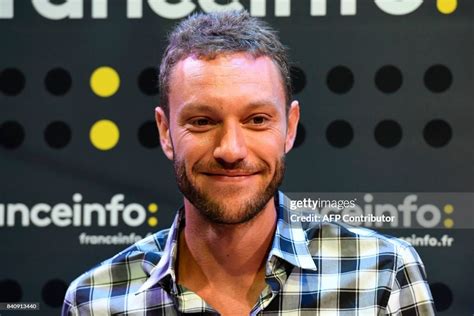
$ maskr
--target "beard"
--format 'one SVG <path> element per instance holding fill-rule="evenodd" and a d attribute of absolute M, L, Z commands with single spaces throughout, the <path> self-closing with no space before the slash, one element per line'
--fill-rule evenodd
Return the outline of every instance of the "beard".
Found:
<path fill-rule="evenodd" d="M 212 223 L 233 225 L 245 223 L 256 217 L 264 208 L 273 196 L 282 182 L 285 170 L 284 154 L 276 161 L 274 174 L 268 184 L 263 184 L 256 188 L 252 187 L 247 189 L 253 194 L 247 198 L 224 198 L 235 193 L 235 188 L 231 185 L 227 188 L 210 192 L 204 190 L 195 183 L 188 175 L 184 161 L 175 159 L 173 163 L 178 186 L 183 195 L 193 204 L 203 217 Z M 251 165 L 243 161 L 230 165 L 216 161 L 209 164 L 200 163 L 196 163 L 191 170 L 191 174 L 197 174 L 201 172 L 223 170 L 221 171 L 237 170 L 244 171 L 251 173 L 257 170 L 264 174 L 270 174 L 270 170 L 269 166 L 265 164 Z"/>

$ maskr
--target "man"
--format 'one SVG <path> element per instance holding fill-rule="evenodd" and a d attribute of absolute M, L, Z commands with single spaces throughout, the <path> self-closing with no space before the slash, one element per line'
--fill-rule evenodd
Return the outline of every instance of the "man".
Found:
<path fill-rule="evenodd" d="M 166 156 L 173 161 L 178 186 L 184 196 L 184 207 L 179 210 L 171 228 L 142 240 L 81 276 L 70 285 L 63 308 L 63 315 L 175 315 L 186 313 L 234 315 L 291 315 L 295 314 L 354 315 L 377 315 L 386 314 L 433 315 L 432 298 L 426 282 L 424 268 L 417 254 L 409 244 L 362 228 L 354 228 L 341 223 L 314 223 L 306 227 L 297 222 L 291 223 L 287 199 L 278 189 L 284 174 L 284 157 L 292 148 L 299 118 L 299 103 L 291 100 L 291 88 L 286 51 L 272 30 L 260 20 L 250 17 L 246 11 L 195 15 L 183 21 L 172 33 L 160 67 L 160 106 L 155 110 L 161 145 Z"/>

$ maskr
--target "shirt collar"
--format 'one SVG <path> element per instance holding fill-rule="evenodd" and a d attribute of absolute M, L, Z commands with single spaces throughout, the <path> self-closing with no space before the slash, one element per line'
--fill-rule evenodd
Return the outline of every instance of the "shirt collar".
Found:
<path fill-rule="evenodd" d="M 309 241 L 300 221 L 291 221 L 291 212 L 289 211 L 290 199 L 284 195 L 281 191 L 278 191 L 276 200 L 277 218 L 277 224 L 272 246 L 268 258 L 270 262 L 273 256 L 280 258 L 299 268 L 312 270 L 316 271 L 317 269 L 308 247 Z"/>
<path fill-rule="evenodd" d="M 269 263 L 277 258 L 284 260 L 293 265 L 302 269 L 317 270 L 316 266 L 308 248 L 309 242 L 300 221 L 291 221 L 291 214 L 289 210 L 290 200 L 279 190 L 275 196 L 275 201 L 277 212 L 277 221 L 275 233 L 267 261 L 267 267 L 271 265 Z M 176 266 L 179 234 L 184 218 L 184 209 L 180 207 L 169 231 L 167 241 L 160 260 L 156 267 L 151 270 L 150 276 L 138 290 L 135 294 L 145 291 L 160 283 L 166 283 L 165 279 L 172 282 L 167 284 L 172 292 L 177 293 L 178 291 L 176 284 Z"/>
<path fill-rule="evenodd" d="M 176 270 L 175 270 L 177 258 L 179 234 L 184 218 L 184 209 L 182 206 L 178 211 L 170 228 L 169 228 L 167 240 L 160 259 L 158 263 L 150 272 L 150 276 L 135 293 L 136 295 L 151 288 L 156 284 L 165 282 L 167 280 L 171 279 L 171 283 L 162 285 L 172 285 L 167 287 L 173 292 L 177 294 L 178 290 L 176 283 Z"/>

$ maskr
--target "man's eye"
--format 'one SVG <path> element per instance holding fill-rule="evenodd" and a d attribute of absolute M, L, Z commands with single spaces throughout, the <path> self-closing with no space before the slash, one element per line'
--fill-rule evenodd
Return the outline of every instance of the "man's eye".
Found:
<path fill-rule="evenodd" d="M 268 119 L 266 117 L 262 116 L 256 116 L 252 118 L 251 118 L 250 122 L 255 125 L 260 125 L 265 124 Z"/>
<path fill-rule="evenodd" d="M 208 119 L 202 118 L 198 118 L 200 119 L 196 119 L 191 122 L 193 125 L 198 126 L 206 126 L 210 124 L 210 120 Z"/>

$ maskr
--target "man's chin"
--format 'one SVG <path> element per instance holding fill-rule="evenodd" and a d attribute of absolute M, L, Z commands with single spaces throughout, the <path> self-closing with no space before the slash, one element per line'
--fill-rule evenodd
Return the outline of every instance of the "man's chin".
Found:
<path fill-rule="evenodd" d="M 244 201 L 253 200 L 258 195 L 254 194 L 260 190 L 249 190 L 249 186 L 245 186 L 238 184 L 240 185 L 212 186 L 208 186 L 205 190 L 199 191 L 210 200 L 217 204 L 227 205 L 230 203 L 238 203 Z"/>
<path fill-rule="evenodd" d="M 246 223 L 256 218 L 263 208 L 259 209 L 242 209 L 246 207 L 243 205 L 234 207 L 229 208 L 225 206 L 216 212 L 216 209 L 211 210 L 199 209 L 200 213 L 210 222 L 215 224 L 230 225 L 237 225 L 241 224 Z"/>
<path fill-rule="evenodd" d="M 190 203 L 197 209 L 200 214 L 210 222 L 218 224 L 241 224 L 251 220 L 264 210 L 269 201 L 271 200 L 282 181 L 284 172 L 284 155 L 276 164 L 275 173 L 260 172 L 246 177 L 245 174 L 241 180 L 234 172 L 235 179 L 228 177 L 221 178 L 198 171 L 201 168 L 197 168 L 192 177 L 187 177 L 185 165 L 178 160 L 174 162 L 176 176 L 179 189 Z"/>
<path fill-rule="evenodd" d="M 219 198 L 209 198 L 210 195 L 204 194 L 200 200 L 193 204 L 202 216 L 206 218 L 209 221 L 218 224 L 226 224 L 230 225 L 241 224 L 249 221 L 256 217 L 265 207 L 268 201 L 262 200 L 263 192 L 261 194 L 249 193 L 248 188 L 246 192 L 241 192 L 238 190 L 231 191 L 221 194 L 214 193 L 212 196 L 219 196 Z"/>

